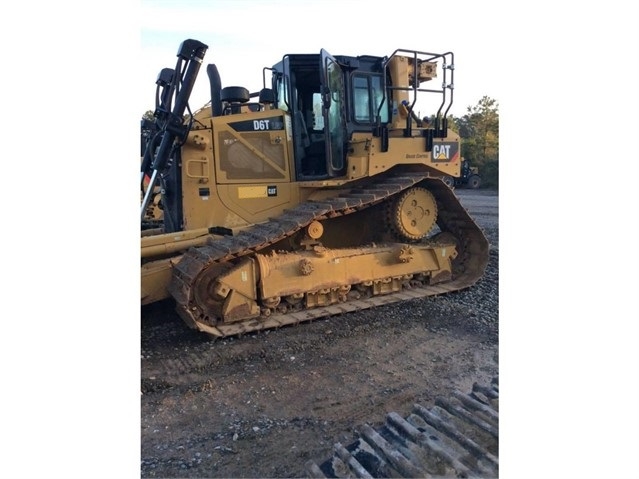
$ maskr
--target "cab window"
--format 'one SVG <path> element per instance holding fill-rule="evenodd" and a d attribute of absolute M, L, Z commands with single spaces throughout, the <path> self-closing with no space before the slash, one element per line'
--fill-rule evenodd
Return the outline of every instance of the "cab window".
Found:
<path fill-rule="evenodd" d="M 277 107 L 282 110 L 287 111 L 289 110 L 288 105 L 289 98 L 288 93 L 288 83 L 287 79 L 283 76 L 279 76 L 276 81 L 277 98 L 278 102 Z"/>
<path fill-rule="evenodd" d="M 372 124 L 376 122 L 376 116 L 380 105 L 384 97 L 381 76 L 355 74 L 352 79 L 353 95 L 353 120 L 358 123 L 367 123 Z M 384 104 L 381 109 L 380 114 L 382 123 L 388 122 L 388 110 L 386 105 L 386 101 L 384 98 Z"/>

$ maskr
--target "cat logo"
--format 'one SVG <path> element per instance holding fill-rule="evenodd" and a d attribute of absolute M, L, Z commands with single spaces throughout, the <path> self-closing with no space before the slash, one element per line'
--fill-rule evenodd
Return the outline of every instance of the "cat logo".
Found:
<path fill-rule="evenodd" d="M 458 142 L 443 142 L 439 143 L 433 144 L 432 151 L 432 156 L 433 162 L 449 162 L 457 159 L 458 153 Z"/>
<path fill-rule="evenodd" d="M 433 148 L 433 155 L 435 159 L 440 160 L 445 160 L 449 159 L 449 157 L 450 145 L 434 145 Z"/>

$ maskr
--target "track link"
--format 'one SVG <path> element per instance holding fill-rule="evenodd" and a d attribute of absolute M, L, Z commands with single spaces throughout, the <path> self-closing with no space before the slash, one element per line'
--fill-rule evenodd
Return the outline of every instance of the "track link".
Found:
<path fill-rule="evenodd" d="M 235 235 L 216 239 L 211 238 L 208 245 L 189 249 L 175 266 L 169 291 L 176 300 L 178 313 L 192 327 L 216 336 L 228 336 L 281 326 L 386 304 L 456 291 L 471 286 L 482 276 L 488 261 L 488 243 L 482 231 L 476 224 L 454 194 L 440 179 L 427 177 L 420 173 L 404 173 L 397 176 L 389 176 L 329 199 L 302 203 L 265 223 L 258 224 Z M 229 324 L 213 324 L 204 312 L 199 308 L 194 299 L 194 286 L 199 275 L 206 269 L 218 264 L 220 265 L 257 252 L 295 234 L 312 222 L 352 214 L 380 203 L 419 183 L 427 187 L 436 198 L 439 213 L 437 223 L 439 230 L 453 234 L 461 244 L 457 245 L 458 256 L 453 265 L 453 279 L 445 283 L 419 288 L 406 289 L 399 292 L 289 313 L 272 315 Z"/>
<path fill-rule="evenodd" d="M 310 478 L 379 477 L 425 478 L 430 477 L 466 477 L 489 478 L 498 477 L 498 399 L 499 393 L 498 378 L 494 378 L 489 386 L 474 384 L 471 393 L 465 394 L 455 390 L 449 399 L 437 399 L 434 406 L 429 409 L 416 403 L 411 414 L 404 418 L 394 411 L 387 415 L 385 424 L 376 430 L 367 424 L 356 429 L 360 438 L 345 448 L 341 443 L 335 443 L 332 457 L 319 464 L 312 461 L 306 462 L 306 470 Z"/>

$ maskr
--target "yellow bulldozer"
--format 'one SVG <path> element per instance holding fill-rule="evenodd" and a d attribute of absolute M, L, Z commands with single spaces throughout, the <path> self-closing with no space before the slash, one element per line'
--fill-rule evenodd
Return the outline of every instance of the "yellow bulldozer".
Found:
<path fill-rule="evenodd" d="M 287 54 L 275 65 L 262 69 L 263 89 L 253 93 L 240 86 L 223 86 L 216 64 L 207 64 L 211 101 L 192 114 L 188 101 L 208 46 L 190 38 L 179 46 L 175 69 L 165 68 L 158 75 L 154 119 L 146 122 L 141 172 L 141 305 L 173 297 L 178 313 L 190 327 L 218 337 L 283 326 L 332 315 L 469 288 L 483 275 L 488 259 L 488 241 L 442 177 L 460 175 L 460 138 L 447 127 L 447 115 L 453 101 L 454 53 L 441 54 L 399 49 L 388 56 L 333 56 L 324 50 L 313 54 Z M 414 112 L 417 100 L 424 97 L 435 98 L 435 121 L 421 121 Z M 161 208 L 161 215 L 151 218 L 148 211 Z M 440 75 L 441 87 L 431 86 Z"/>

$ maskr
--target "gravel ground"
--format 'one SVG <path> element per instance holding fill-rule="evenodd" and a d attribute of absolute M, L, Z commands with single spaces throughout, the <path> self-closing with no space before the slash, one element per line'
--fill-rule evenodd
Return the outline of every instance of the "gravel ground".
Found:
<path fill-rule="evenodd" d="M 364 423 L 379 425 L 390 410 L 405 416 L 416 402 L 426 405 L 456 389 L 469 392 L 474 382 L 489 382 L 498 372 L 498 197 L 496 192 L 484 190 L 457 190 L 457 194 L 490 241 L 490 258 L 486 273 L 476 285 L 464 291 L 346 314 L 290 327 L 235 338 L 212 340 L 184 326 L 169 301 L 142 308 L 141 477 L 305 477 L 304 465 L 309 459 L 319 463 L 331 455 L 334 442 L 347 444 L 355 439 L 355 427 Z"/>

